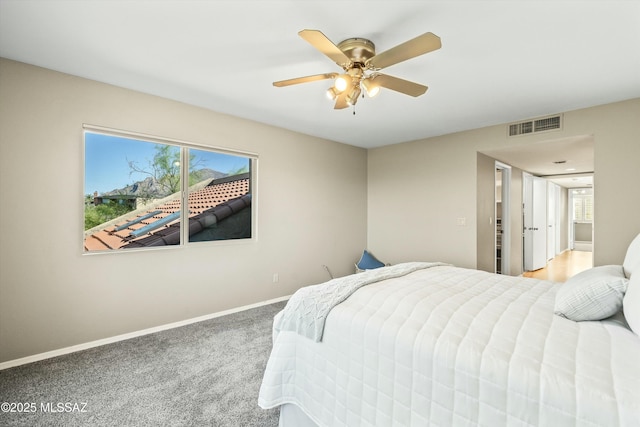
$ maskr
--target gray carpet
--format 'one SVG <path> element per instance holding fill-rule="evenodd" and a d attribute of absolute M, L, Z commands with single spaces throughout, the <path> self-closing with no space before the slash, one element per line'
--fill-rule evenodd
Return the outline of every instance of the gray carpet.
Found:
<path fill-rule="evenodd" d="M 21 403 L 35 413 L 16 413 L 0 411 L 0 425 L 5 426 L 278 426 L 278 409 L 263 410 L 257 406 L 258 392 L 271 347 L 271 329 L 273 316 L 284 307 L 285 301 L 158 333 L 144 336 L 34 363 L 0 371 L 0 402 Z"/>

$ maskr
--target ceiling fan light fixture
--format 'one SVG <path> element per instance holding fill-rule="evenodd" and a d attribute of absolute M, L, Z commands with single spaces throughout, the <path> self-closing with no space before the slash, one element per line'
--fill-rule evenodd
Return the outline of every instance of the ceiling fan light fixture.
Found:
<path fill-rule="evenodd" d="M 380 86 L 379 86 L 373 82 L 370 78 L 367 78 L 362 81 L 362 85 L 365 89 L 366 92 L 369 97 L 374 97 L 378 94 L 380 90 Z"/>
<path fill-rule="evenodd" d="M 336 90 L 340 93 L 347 89 L 349 86 L 352 79 L 348 74 L 342 74 L 344 75 L 339 75 L 335 80 L 334 86 Z"/>
<path fill-rule="evenodd" d="M 327 97 L 331 100 L 335 100 L 339 93 L 339 91 L 333 86 L 326 91 L 326 93 Z"/>
<path fill-rule="evenodd" d="M 373 97 L 377 96 L 380 91 L 380 87 L 376 86 L 375 86 L 370 89 L 372 90 L 367 90 L 367 93 L 370 98 Z"/>
<path fill-rule="evenodd" d="M 356 104 L 359 96 L 360 96 L 361 92 L 360 85 L 355 85 L 348 95 L 346 99 L 347 104 L 352 106 Z"/>

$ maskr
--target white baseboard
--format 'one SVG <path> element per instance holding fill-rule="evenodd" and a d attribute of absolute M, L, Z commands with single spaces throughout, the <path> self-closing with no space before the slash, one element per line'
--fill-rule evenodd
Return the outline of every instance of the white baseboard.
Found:
<path fill-rule="evenodd" d="M 59 349 L 0 363 L 0 370 L 6 369 L 51 358 L 96 347 L 113 343 L 137 337 L 167 330 L 235 313 L 267 305 L 274 303 L 288 300 L 290 295 L 239 307 L 186 320 L 185 320 L 124 334 Z"/>

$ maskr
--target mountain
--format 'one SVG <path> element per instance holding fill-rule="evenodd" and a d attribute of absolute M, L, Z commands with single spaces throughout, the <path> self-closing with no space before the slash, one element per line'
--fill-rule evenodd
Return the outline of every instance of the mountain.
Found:
<path fill-rule="evenodd" d="M 122 188 L 103 193 L 104 196 L 119 195 L 125 195 L 149 198 L 158 198 L 167 197 L 166 190 L 155 181 L 151 176 L 143 180 Z M 198 182 L 206 180 L 223 178 L 227 176 L 228 174 L 206 168 L 197 171 L 198 175 Z"/>

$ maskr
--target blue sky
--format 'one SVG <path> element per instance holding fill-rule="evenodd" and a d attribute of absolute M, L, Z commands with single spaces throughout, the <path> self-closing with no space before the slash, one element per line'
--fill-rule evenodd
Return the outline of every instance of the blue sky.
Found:
<path fill-rule="evenodd" d="M 102 193 L 118 189 L 145 179 L 148 175 L 137 173 L 130 174 L 129 161 L 134 161 L 141 169 L 149 169 L 148 165 L 154 159 L 156 143 L 149 142 L 95 133 L 85 132 L 85 179 L 84 188 L 85 194 L 91 194 L 95 191 Z M 248 157 L 235 156 L 202 150 L 191 149 L 191 154 L 195 154 L 198 162 L 198 169 L 207 168 L 226 173 L 233 170 L 237 170 L 248 165 Z"/>

